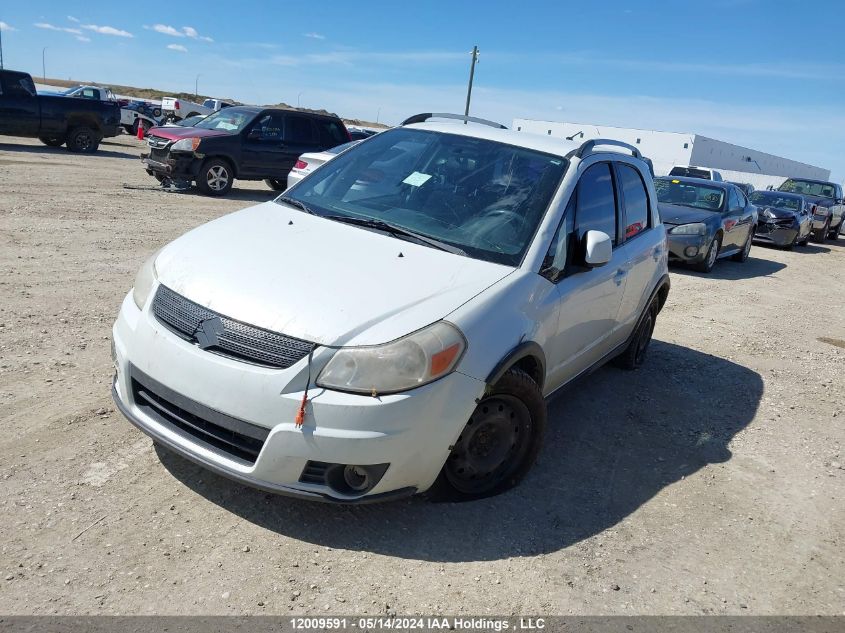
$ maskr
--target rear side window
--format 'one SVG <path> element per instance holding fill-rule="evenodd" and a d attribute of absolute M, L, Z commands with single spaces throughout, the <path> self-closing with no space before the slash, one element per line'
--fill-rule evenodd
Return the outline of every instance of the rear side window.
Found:
<path fill-rule="evenodd" d="M 744 207 L 745 206 L 740 203 L 740 199 L 736 189 L 731 188 L 729 195 L 729 208 L 731 211 L 735 211 Z"/>
<path fill-rule="evenodd" d="M 327 147 L 331 147 L 348 142 L 347 135 L 339 122 L 325 119 L 319 119 L 315 121 L 319 134 L 319 142 L 321 146 Z"/>
<path fill-rule="evenodd" d="M 17 97 L 28 97 L 35 96 L 36 93 L 34 84 L 30 78 L 26 76 L 16 75 L 6 75 L 3 79 L 3 84 L 4 93 L 10 96 Z"/>
<path fill-rule="evenodd" d="M 315 131 L 311 119 L 306 117 L 294 115 L 288 115 L 286 118 L 285 135 L 285 140 L 290 143 L 310 144 L 315 142 Z"/>
<path fill-rule="evenodd" d="M 624 200 L 626 216 L 625 238 L 630 238 L 649 228 L 649 209 L 648 198 L 644 183 L 637 170 L 628 165 L 617 163 L 617 169 Z"/>
<path fill-rule="evenodd" d="M 588 230 L 597 230 L 606 233 L 615 244 L 617 236 L 616 199 L 609 163 L 599 163 L 588 168 L 581 177 L 577 187 L 577 197 L 575 221 L 575 228 L 576 238 L 580 241 Z"/>

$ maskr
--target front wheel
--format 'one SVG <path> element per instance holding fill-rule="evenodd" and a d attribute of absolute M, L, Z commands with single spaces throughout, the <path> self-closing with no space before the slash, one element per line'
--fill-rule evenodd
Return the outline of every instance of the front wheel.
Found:
<path fill-rule="evenodd" d="M 718 257 L 719 251 L 721 247 L 721 235 L 716 235 L 711 243 L 709 247 L 704 261 L 696 265 L 695 264 L 695 269 L 701 272 L 707 273 L 711 272 Z"/>
<path fill-rule="evenodd" d="M 833 240 L 837 240 L 840 233 L 842 229 L 844 221 L 835 227 L 832 227 L 829 231 L 828 235 L 828 239 Z"/>
<path fill-rule="evenodd" d="M 286 183 L 278 179 L 265 179 L 265 183 L 274 191 L 283 191 L 287 189 Z"/>
<path fill-rule="evenodd" d="M 231 167 L 226 161 L 219 159 L 208 159 L 201 167 L 197 176 L 197 186 L 203 193 L 213 196 L 220 196 L 224 195 L 230 191 L 233 185 L 234 178 Z"/>
<path fill-rule="evenodd" d="M 830 218 L 825 223 L 823 227 L 814 231 L 814 239 L 816 242 L 823 243 L 828 235 L 830 228 Z"/>
<path fill-rule="evenodd" d="M 748 260 L 752 244 L 753 238 L 755 231 L 755 227 L 752 226 L 750 230 L 746 241 L 741 251 L 737 253 L 732 256 L 732 260 L 738 262 L 742 263 Z"/>
<path fill-rule="evenodd" d="M 40 141 L 47 146 L 52 147 L 58 147 L 65 143 L 65 139 L 62 137 L 39 137 Z"/>
<path fill-rule="evenodd" d="M 547 411 L 540 387 L 528 374 L 518 368 L 511 368 L 496 384 L 489 393 L 481 399 L 455 443 L 436 481 L 427 495 L 436 500 L 466 501 L 496 495 L 517 485 L 535 462 L 541 446 L 546 423 Z"/>

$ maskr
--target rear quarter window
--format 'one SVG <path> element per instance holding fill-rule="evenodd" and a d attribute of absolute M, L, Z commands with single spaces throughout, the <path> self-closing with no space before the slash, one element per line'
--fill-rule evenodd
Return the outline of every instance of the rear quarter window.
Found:
<path fill-rule="evenodd" d="M 349 139 L 343 126 L 338 121 L 326 120 L 321 119 L 316 121 L 317 128 L 319 133 L 319 143 L 324 147 L 328 148 L 348 142 Z"/>

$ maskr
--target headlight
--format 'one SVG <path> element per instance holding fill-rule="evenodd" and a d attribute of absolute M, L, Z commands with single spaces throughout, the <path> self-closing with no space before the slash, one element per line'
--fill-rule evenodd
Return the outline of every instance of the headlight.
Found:
<path fill-rule="evenodd" d="M 155 266 L 155 261 L 160 251 L 157 251 L 144 262 L 136 276 L 133 292 L 133 299 L 139 309 L 143 308 L 151 291 L 157 276 Z"/>
<path fill-rule="evenodd" d="M 705 235 L 707 231 L 707 226 L 703 223 L 692 223 L 677 226 L 670 230 L 669 232 L 673 234 L 688 235 Z"/>
<path fill-rule="evenodd" d="M 466 347 L 465 339 L 456 327 L 446 322 L 441 321 L 414 333 L 386 344 L 374 346 L 341 348 L 334 355 L 321 372 L 316 382 L 321 387 L 376 395 L 404 391 L 429 383 L 451 372 L 459 361 Z"/>
<path fill-rule="evenodd" d="M 170 149 L 172 151 L 180 151 L 191 152 L 196 150 L 199 146 L 201 142 L 201 138 L 185 138 L 187 139 L 182 139 L 173 144 Z"/>

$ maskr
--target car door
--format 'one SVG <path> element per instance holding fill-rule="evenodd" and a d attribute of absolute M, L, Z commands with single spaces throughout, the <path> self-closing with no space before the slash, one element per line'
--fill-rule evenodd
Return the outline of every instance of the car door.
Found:
<path fill-rule="evenodd" d="M 610 163 L 597 162 L 586 168 L 580 178 L 548 253 L 545 272 L 556 285 L 560 307 L 557 332 L 550 340 L 547 361 L 548 373 L 551 390 L 564 384 L 602 359 L 619 341 L 618 315 L 628 273 L 627 262 L 618 248 L 614 246 L 611 262 L 603 266 L 588 269 L 582 263 L 584 234 L 590 230 L 605 231 L 616 244 L 618 229 L 617 198 Z"/>
<path fill-rule="evenodd" d="M 272 177 L 277 171 L 275 167 L 283 162 L 286 151 L 283 133 L 285 122 L 284 113 L 280 111 L 265 111 L 256 116 L 254 122 L 243 132 L 241 175 L 248 177 Z"/>
<path fill-rule="evenodd" d="M 28 76 L 16 73 L 5 73 L 0 79 L 0 133 L 24 136 L 37 136 L 40 125 L 40 108 L 34 85 Z"/>
<path fill-rule="evenodd" d="M 628 271 L 618 317 L 620 328 L 620 335 L 623 340 L 632 332 L 657 279 L 658 262 L 664 255 L 665 243 L 664 232 L 654 225 L 653 214 L 643 174 L 634 165 L 622 162 L 615 162 L 617 189 L 620 202 L 620 226 L 625 228 L 620 232 L 621 243 L 617 248 L 619 257 Z"/>
<path fill-rule="evenodd" d="M 300 155 L 304 153 L 320 151 L 327 148 L 321 146 L 319 142 L 319 132 L 312 118 L 301 114 L 287 113 L 285 117 L 284 140 L 284 150 L 280 157 L 280 161 L 276 167 L 281 170 L 285 178 L 295 164 Z"/>
<path fill-rule="evenodd" d="M 740 247 L 744 244 L 747 234 L 748 226 L 741 222 L 745 211 L 744 205 L 741 204 L 737 187 L 730 186 L 728 189 L 728 195 L 725 209 L 722 213 L 722 223 L 724 231 L 724 235 L 722 246 L 722 251 L 731 251 Z"/>

